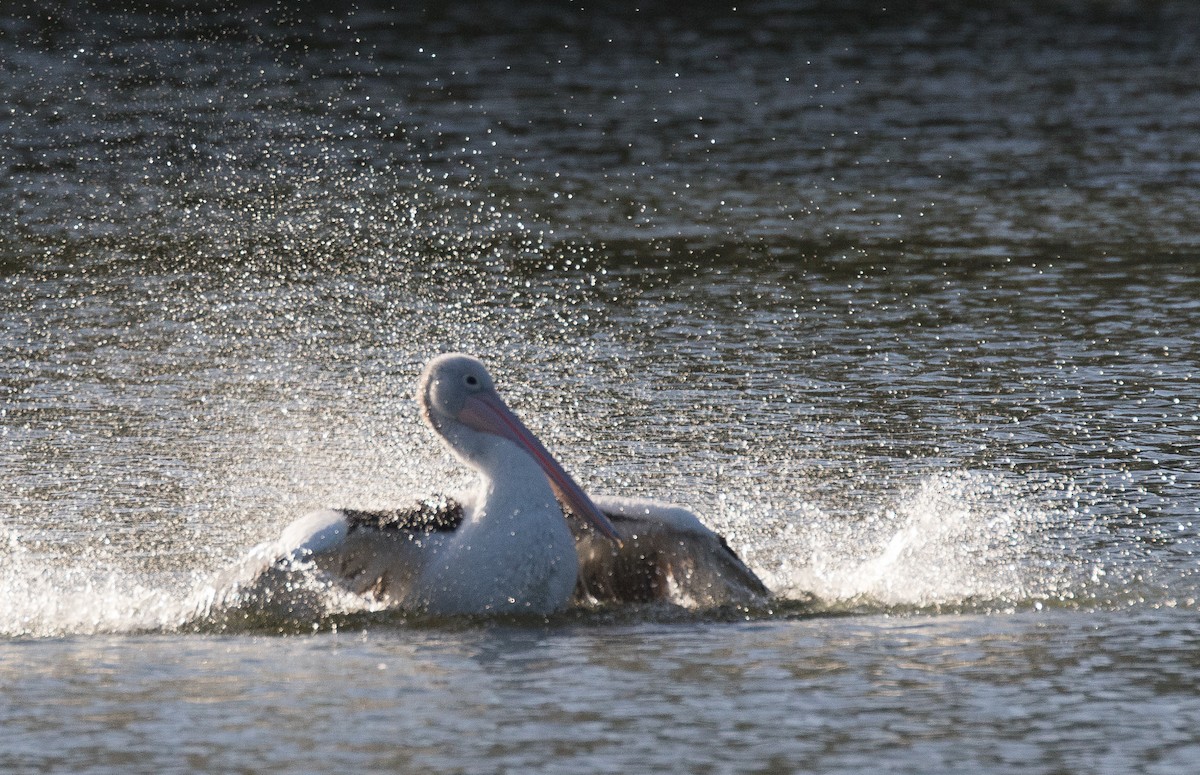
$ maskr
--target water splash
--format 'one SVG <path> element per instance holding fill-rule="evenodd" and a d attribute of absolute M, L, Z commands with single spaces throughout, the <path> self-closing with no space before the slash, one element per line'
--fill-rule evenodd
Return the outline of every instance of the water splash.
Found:
<path fill-rule="evenodd" d="M 183 599 L 177 589 L 164 586 L 164 580 L 135 569 L 97 568 L 51 558 L 29 550 L 17 533 L 9 531 L 3 551 L 3 570 L 0 575 L 0 635 L 10 637 L 54 637 L 72 635 L 160 631 L 174 628 L 184 615 Z"/>
<path fill-rule="evenodd" d="M 380 610 L 370 599 L 342 589 L 316 573 L 290 572 L 287 583 L 279 585 L 279 594 L 268 598 L 241 595 L 234 578 L 240 569 L 238 564 L 216 573 L 198 570 L 183 573 L 157 574 L 135 567 L 123 567 L 91 555 L 57 559 L 28 549 L 17 534 L 10 531 L 4 550 L 4 569 L 0 577 L 0 637 L 32 638 L 155 632 L 265 632 L 296 633 L 335 628 L 340 618 Z M 247 561 L 256 559 L 253 548 L 246 556 Z"/>
<path fill-rule="evenodd" d="M 972 472 L 952 472 L 928 476 L 881 513 L 852 521 L 832 519 L 811 506 L 803 516 L 804 529 L 789 523 L 783 543 L 789 547 L 770 576 L 773 589 L 783 597 L 814 595 L 824 604 L 836 608 L 934 608 L 948 606 L 1010 606 L 1069 595 L 1079 576 L 1075 564 L 1062 556 L 1048 529 L 1057 516 L 1014 485 L 995 475 Z"/>

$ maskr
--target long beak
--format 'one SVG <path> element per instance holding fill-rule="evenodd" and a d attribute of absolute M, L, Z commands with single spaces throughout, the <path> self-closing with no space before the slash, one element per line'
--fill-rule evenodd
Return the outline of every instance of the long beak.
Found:
<path fill-rule="evenodd" d="M 596 530 L 607 537 L 618 547 L 622 546 L 622 539 L 611 522 L 546 449 L 537 438 L 495 394 L 483 393 L 470 396 L 457 416 L 458 420 L 477 430 L 494 434 L 514 442 L 530 454 L 545 473 L 554 492 L 572 512 L 590 522 Z"/>

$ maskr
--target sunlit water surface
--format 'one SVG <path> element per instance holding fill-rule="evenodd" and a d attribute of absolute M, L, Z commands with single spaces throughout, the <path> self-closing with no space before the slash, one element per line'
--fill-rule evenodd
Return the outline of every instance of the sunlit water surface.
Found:
<path fill-rule="evenodd" d="M 0 218 L 0 604 L 1 768 L 10 771 L 267 771 L 1188 772 L 1200 751 L 1196 678 L 1200 284 L 1198 176 L 1200 18 L 1188 4 L 1013 5 L 834 10 L 821 5 L 617 13 L 500 4 L 487 11 L 362 9 L 319 17 L 267 4 L 230 12 L 150 10 L 133 15 L 6 10 L 0 20 Z M 302 512 L 325 505 L 387 506 L 470 481 L 419 421 L 410 394 L 423 361 L 451 348 L 483 356 L 512 404 L 590 490 L 662 497 L 689 505 L 723 534 L 778 595 L 762 610 L 689 613 L 654 607 L 564 614 L 547 620 L 432 622 L 354 609 L 314 621 L 228 622 L 193 615 L 213 576 Z"/>

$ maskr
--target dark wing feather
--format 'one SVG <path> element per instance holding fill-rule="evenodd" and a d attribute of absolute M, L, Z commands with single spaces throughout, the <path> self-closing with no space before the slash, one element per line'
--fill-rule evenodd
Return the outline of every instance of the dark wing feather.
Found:
<path fill-rule="evenodd" d="M 576 603 L 619 603 L 664 601 L 691 608 L 762 603 L 771 593 L 729 546 L 723 537 L 707 529 L 688 529 L 649 517 L 605 512 L 624 538 L 623 545 L 619 549 L 572 514 L 566 515 L 575 535 L 580 564 L 580 572 L 575 594 Z"/>
<path fill-rule="evenodd" d="M 406 531 L 414 533 L 453 532 L 460 526 L 464 518 L 464 509 L 458 501 L 450 498 L 424 500 L 408 508 L 382 511 L 370 511 L 350 509 L 341 510 L 345 517 L 350 533 L 363 528 L 381 531 Z"/>

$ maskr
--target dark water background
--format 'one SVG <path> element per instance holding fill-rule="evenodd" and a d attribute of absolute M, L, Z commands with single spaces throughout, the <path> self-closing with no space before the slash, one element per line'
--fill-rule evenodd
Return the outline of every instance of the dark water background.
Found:
<path fill-rule="evenodd" d="M 0 9 L 0 604 L 0 767 L 13 771 L 270 771 L 1089 772 L 1190 772 L 1200 748 L 1196 669 L 1200 280 L 1200 7 L 1141 2 L 654 4 L 633 8 L 521 3 L 386 6 L 141 4 L 127 13 L 82 3 Z M 772 610 L 693 615 L 653 609 L 529 622 L 419 624 L 383 614 L 288 624 L 289 637 L 188 619 L 189 604 L 213 573 L 311 507 L 388 505 L 468 481 L 420 424 L 408 397 L 422 362 L 450 348 L 484 356 L 515 406 L 589 488 L 677 499 L 723 532 L 780 596 Z"/>

